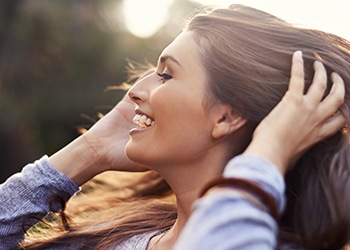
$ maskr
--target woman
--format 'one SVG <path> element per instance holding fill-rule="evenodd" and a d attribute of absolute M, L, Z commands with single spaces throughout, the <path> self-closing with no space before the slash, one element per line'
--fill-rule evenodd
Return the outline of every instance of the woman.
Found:
<path fill-rule="evenodd" d="M 348 136 L 347 131 L 338 131 L 345 124 L 344 119 L 337 111 L 344 92 L 340 77 L 332 75 L 326 83 L 327 76 L 333 71 L 338 71 L 344 80 L 346 93 L 342 111 L 348 120 L 349 91 L 350 77 L 347 71 L 350 66 L 349 43 L 337 37 L 317 31 L 296 28 L 268 14 L 243 6 L 233 6 L 227 9 L 219 9 L 203 15 L 198 15 L 191 19 L 184 31 L 162 52 L 155 72 L 148 72 L 129 92 L 129 96 L 136 106 L 134 120 L 139 126 L 130 131 L 130 139 L 126 146 L 126 153 L 132 162 L 120 152 L 127 141 L 122 130 L 130 130 L 128 119 L 112 123 L 129 112 L 130 102 L 123 101 L 88 132 L 48 159 L 44 158 L 37 163 L 38 167 L 28 166 L 18 181 L 25 191 L 38 184 L 40 179 L 31 180 L 29 175 L 36 176 L 45 175 L 52 180 L 49 191 L 45 182 L 34 194 L 26 193 L 26 199 L 39 205 L 21 204 L 18 209 L 23 212 L 24 207 L 36 208 L 25 216 L 13 207 L 3 207 L 1 220 L 3 225 L 1 233 L 9 239 L 2 241 L 10 246 L 21 238 L 19 227 L 25 224 L 32 225 L 35 221 L 27 215 L 41 217 L 48 211 L 60 211 L 70 196 L 78 189 L 76 185 L 81 185 L 97 174 L 106 170 L 140 171 L 149 168 L 158 172 L 167 182 L 176 196 L 176 214 L 172 205 L 154 202 L 151 197 L 158 193 L 151 192 L 138 201 L 124 201 L 129 207 L 118 204 L 119 208 L 107 209 L 104 216 L 95 215 L 99 222 L 79 225 L 70 222 L 70 227 L 53 239 L 25 245 L 41 248 L 87 249 L 87 247 L 109 249 L 170 249 L 185 226 L 191 212 L 191 206 L 208 182 L 221 176 L 228 161 L 235 156 L 244 152 L 270 160 L 265 165 L 272 169 L 270 161 L 275 164 L 283 175 L 288 168 L 294 167 L 286 176 L 287 199 L 286 210 L 279 224 L 280 228 L 279 244 L 318 249 L 330 249 L 344 245 L 348 241 L 349 220 L 347 212 L 349 200 L 343 198 L 349 191 Z M 264 133 L 269 130 L 269 121 L 276 121 L 279 128 L 285 124 L 290 129 L 290 123 L 276 119 L 272 113 L 272 118 L 258 128 L 250 145 L 254 129 L 282 98 L 287 89 L 290 76 L 290 58 L 295 50 L 302 50 L 305 58 L 305 85 L 308 90 L 315 69 L 315 82 L 309 90 L 313 105 L 300 106 L 302 126 L 291 139 L 307 140 L 305 144 L 286 141 L 287 146 L 281 145 L 280 140 L 287 137 L 284 128 L 280 134 Z M 258 219 L 261 225 L 267 225 L 271 248 L 277 243 L 274 234 L 277 226 L 270 215 Z M 279 212 L 283 211 L 283 202 L 275 192 L 265 187 L 265 191 L 279 203 Z M 290 90 L 298 90 L 298 96 L 302 96 L 304 84 L 293 84 Z M 20 200 L 21 192 L 2 197 Z M 281 108 L 295 119 L 300 118 L 291 110 Z M 1 187 L 9 189 L 16 180 L 12 179 Z M 333 82 L 334 86 L 324 101 L 320 102 L 325 92 L 329 93 Z M 317 59 L 325 65 L 327 74 L 320 63 L 312 63 Z M 296 54 L 295 61 L 300 63 L 301 55 Z M 38 195 L 48 200 L 39 202 Z M 185 232 L 184 239 L 192 233 Z M 276 140 L 268 141 L 276 135 Z M 116 149 L 120 150 L 116 158 Z"/>

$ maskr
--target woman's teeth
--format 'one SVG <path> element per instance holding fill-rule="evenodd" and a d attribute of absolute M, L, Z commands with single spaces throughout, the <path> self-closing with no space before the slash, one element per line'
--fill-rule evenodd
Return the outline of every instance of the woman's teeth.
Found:
<path fill-rule="evenodd" d="M 153 125 L 154 121 L 150 118 L 145 115 L 138 114 L 137 113 L 133 119 L 134 122 L 140 126 L 145 128 L 146 127 L 151 127 L 149 126 Z"/>

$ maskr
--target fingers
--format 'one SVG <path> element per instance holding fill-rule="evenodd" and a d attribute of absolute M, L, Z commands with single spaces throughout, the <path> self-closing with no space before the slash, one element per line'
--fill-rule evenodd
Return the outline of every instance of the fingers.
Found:
<path fill-rule="evenodd" d="M 333 82 L 334 83 L 330 92 L 329 96 L 334 96 L 339 97 L 338 102 L 339 100 L 339 104 L 341 104 L 344 102 L 345 96 L 345 85 L 343 80 L 340 76 L 340 75 L 334 72 L 331 75 L 331 79 Z"/>
<path fill-rule="evenodd" d="M 347 119 L 339 112 L 339 109 L 343 103 L 345 98 L 345 87 L 343 79 L 336 73 L 331 73 L 331 79 L 333 83 L 330 93 L 326 97 L 319 105 L 319 113 L 326 119 L 321 125 L 319 132 L 320 140 L 331 136 L 341 129 L 345 127 L 347 123 Z"/>
<path fill-rule="evenodd" d="M 315 72 L 314 76 L 313 81 L 306 95 L 309 98 L 310 102 L 314 105 L 318 105 L 320 101 L 321 101 L 327 87 L 327 73 L 325 68 L 321 62 L 315 60 L 314 64 L 314 68 Z"/>
<path fill-rule="evenodd" d="M 326 120 L 321 126 L 319 132 L 319 140 L 321 140 L 327 138 L 331 136 L 346 126 L 347 122 L 346 118 L 339 112 L 337 112 L 337 113 Z"/>
<path fill-rule="evenodd" d="M 326 90 L 327 86 L 327 73 L 325 68 L 323 64 L 319 61 L 315 61 L 314 66 L 315 74 L 312 83 L 305 96 L 306 100 L 311 104 L 311 107 L 315 108 L 321 116 L 319 117 L 325 120 L 334 115 L 338 111 L 340 107 L 343 103 L 345 98 L 345 87 L 343 79 L 336 73 L 331 73 L 331 79 L 333 83 L 331 90 L 327 96 L 322 100 Z M 302 93 L 304 86 L 304 72 L 303 67 L 302 52 L 296 51 L 293 56 L 292 73 L 289 88 L 289 90 L 293 91 L 298 94 Z M 330 126 L 337 123 L 335 122 L 343 120 L 339 118 L 331 122 L 326 127 Z"/>
<path fill-rule="evenodd" d="M 288 90 L 297 94 L 303 94 L 304 88 L 304 67 L 303 63 L 302 52 L 301 51 L 297 51 L 293 53 L 292 61 L 291 72 L 291 76 Z"/>
<path fill-rule="evenodd" d="M 332 73 L 331 78 L 333 82 L 333 84 L 330 92 L 320 104 L 319 107 L 320 113 L 327 117 L 331 116 L 338 111 L 340 107 L 343 103 L 345 98 L 345 87 L 344 82 L 340 76 L 336 73 Z"/>

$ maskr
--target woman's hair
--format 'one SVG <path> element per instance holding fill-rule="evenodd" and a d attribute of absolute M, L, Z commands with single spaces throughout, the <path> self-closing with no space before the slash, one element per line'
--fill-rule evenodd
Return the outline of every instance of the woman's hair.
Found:
<path fill-rule="evenodd" d="M 194 37 L 199 49 L 201 60 L 207 74 L 209 92 L 224 103 L 231 105 L 236 113 L 248 120 L 240 151 L 244 150 L 251 140 L 253 131 L 256 126 L 276 105 L 281 99 L 287 90 L 291 71 L 291 60 L 293 52 L 299 50 L 303 52 L 306 86 L 306 90 L 310 85 L 314 76 L 313 64 L 316 59 L 320 61 L 325 65 L 328 75 L 327 94 L 331 87 L 330 74 L 334 71 L 340 74 L 345 83 L 346 95 L 344 104 L 341 110 L 349 122 L 350 90 L 350 43 L 340 37 L 320 31 L 297 27 L 264 12 L 248 7 L 240 5 L 233 5 L 226 9 L 217 9 L 207 14 L 200 14 L 191 19 L 187 25 L 185 30 L 194 32 Z M 313 249 L 339 249 L 349 241 L 350 231 L 350 170 L 349 137 L 347 130 L 342 130 L 331 137 L 315 145 L 298 161 L 293 169 L 286 176 L 286 183 L 287 203 L 286 210 L 279 224 L 280 228 L 280 243 Z"/>
<path fill-rule="evenodd" d="M 333 71 L 338 72 L 345 82 L 346 94 L 345 102 L 341 110 L 349 121 L 350 89 L 350 43 L 342 38 L 320 31 L 297 27 L 262 11 L 239 5 L 233 5 L 226 9 L 216 9 L 207 13 L 194 15 L 185 26 L 185 30 L 193 32 L 207 76 L 209 93 L 226 104 L 230 104 L 236 113 L 247 119 L 245 135 L 236 154 L 242 152 L 249 143 L 255 127 L 279 102 L 287 90 L 290 77 L 292 53 L 298 50 L 303 52 L 305 66 L 306 89 L 310 86 L 314 74 L 313 63 L 316 59 L 324 63 L 329 77 Z M 295 248 L 320 249 L 340 249 L 349 241 L 350 227 L 350 179 L 349 136 L 347 130 L 343 129 L 331 137 L 317 144 L 307 151 L 286 176 L 286 185 L 287 203 L 286 210 L 279 224 L 279 245 L 287 244 Z M 92 221 L 81 224 L 70 223 L 70 227 L 58 235 L 39 244 L 35 243 L 26 244 L 32 249 L 46 247 L 63 242 L 80 242 L 93 248 L 106 248 L 114 243 L 140 233 L 169 227 L 176 220 L 176 211 L 174 202 L 160 202 L 155 199 L 169 194 L 169 187 L 156 175 L 152 173 L 140 181 L 140 185 L 125 198 L 114 198 L 108 203 L 108 209 L 98 208 L 83 211 L 99 220 L 96 225 Z M 328 80 L 327 94 L 333 82 Z M 86 204 L 87 208 L 92 204 Z"/>
<path fill-rule="evenodd" d="M 168 229 L 173 225 L 177 217 L 174 196 L 166 182 L 155 172 L 151 171 L 147 173 L 138 173 L 106 172 L 96 177 L 82 187 L 82 191 L 80 192 L 69 201 L 62 221 L 61 214 L 50 214 L 29 231 L 25 241 L 21 243 L 21 248 L 26 249 L 60 249 L 68 246 L 72 246 L 76 249 L 113 249 L 113 246 L 131 237 L 142 233 Z"/>

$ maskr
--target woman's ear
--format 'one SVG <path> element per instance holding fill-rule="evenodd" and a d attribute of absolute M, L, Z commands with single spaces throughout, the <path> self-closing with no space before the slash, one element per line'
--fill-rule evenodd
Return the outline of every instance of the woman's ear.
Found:
<path fill-rule="evenodd" d="M 216 111 L 218 111 L 214 117 L 215 117 L 214 125 L 212 133 L 212 137 L 215 139 L 219 139 L 225 136 L 233 134 L 245 125 L 247 121 L 245 118 L 243 118 L 237 114 L 232 110 L 231 106 L 222 104 L 220 105 L 221 107 Z"/>

